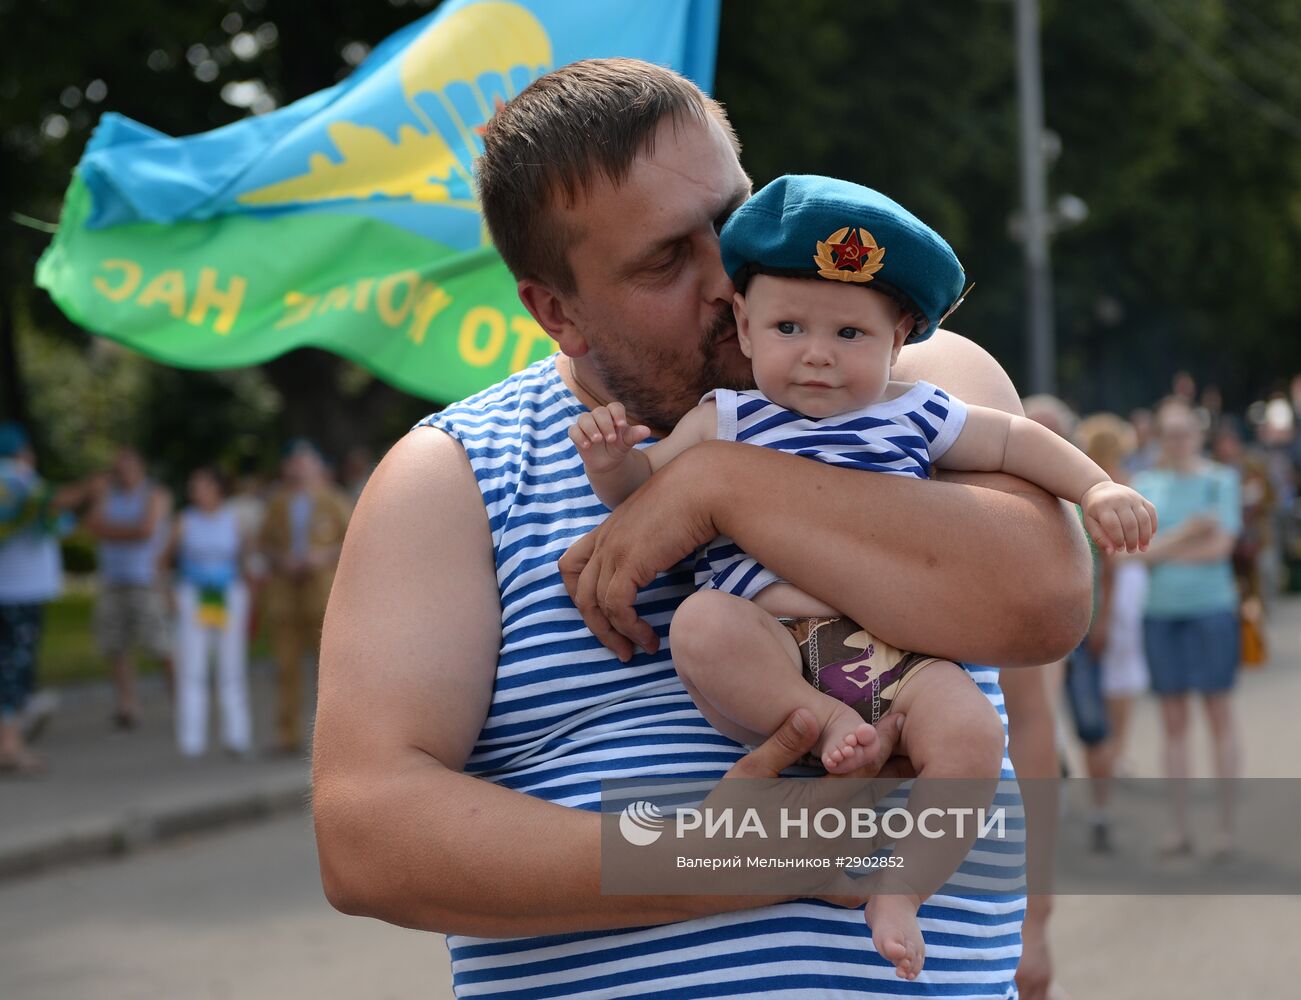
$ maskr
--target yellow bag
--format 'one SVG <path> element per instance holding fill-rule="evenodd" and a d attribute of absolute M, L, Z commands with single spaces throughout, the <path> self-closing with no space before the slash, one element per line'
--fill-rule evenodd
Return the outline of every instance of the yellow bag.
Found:
<path fill-rule="evenodd" d="M 1255 598 L 1249 598 L 1241 603 L 1239 615 L 1241 639 L 1241 662 L 1244 667 L 1253 668 L 1263 667 L 1269 658 L 1265 631 L 1263 627 L 1263 611 L 1260 601 Z"/>

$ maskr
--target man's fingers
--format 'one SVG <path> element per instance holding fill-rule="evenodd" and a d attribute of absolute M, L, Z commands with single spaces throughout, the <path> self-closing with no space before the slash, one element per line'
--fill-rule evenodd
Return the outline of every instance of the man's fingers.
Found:
<path fill-rule="evenodd" d="M 613 629 L 624 636 L 637 646 L 651 653 L 658 651 L 660 639 L 648 622 L 637 616 L 634 605 L 637 593 L 636 582 L 621 574 L 610 573 L 596 583 L 599 604 L 604 618 Z"/>
<path fill-rule="evenodd" d="M 727 777 L 770 778 L 778 776 L 781 771 L 797 762 L 812 749 L 817 740 L 819 729 L 815 718 L 807 709 L 797 708 L 771 737 L 736 763 L 728 773 Z"/>
<path fill-rule="evenodd" d="M 629 641 L 615 629 L 605 615 L 597 598 L 597 585 L 599 578 L 599 566 L 592 563 L 596 530 L 582 537 L 563 554 L 559 562 L 562 579 L 571 599 L 591 632 L 623 662 L 629 660 L 635 651 Z"/>
<path fill-rule="evenodd" d="M 589 532 L 570 545 L 558 562 L 563 583 L 571 599 L 577 604 L 576 598 L 580 575 L 591 559 L 595 544 L 595 532 Z"/>
<path fill-rule="evenodd" d="M 895 755 L 902 735 L 905 717 L 898 713 L 892 713 L 878 723 L 875 727 L 879 738 L 875 764 L 879 767 Z"/>

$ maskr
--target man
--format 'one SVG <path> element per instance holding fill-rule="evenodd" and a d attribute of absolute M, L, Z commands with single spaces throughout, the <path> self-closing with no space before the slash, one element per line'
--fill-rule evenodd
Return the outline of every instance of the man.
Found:
<path fill-rule="evenodd" d="M 147 478 L 144 460 L 136 449 L 123 445 L 115 454 L 107 488 L 98 498 L 87 519 L 87 530 L 99 541 L 98 560 L 100 583 L 94 614 L 94 632 L 102 653 L 111 662 L 116 698 L 113 725 L 126 731 L 136 727 L 140 711 L 136 683 L 135 650 L 142 649 L 162 660 L 169 679 L 171 672 L 171 642 L 163 596 L 157 585 L 157 559 L 169 534 L 172 499 L 167 490 Z"/>
<path fill-rule="evenodd" d="M 724 532 L 785 579 L 840 608 L 890 644 L 978 662 L 1031 665 L 1065 653 L 1086 625 L 1088 574 L 1077 526 L 1051 497 L 1007 477 L 978 477 L 986 487 L 857 475 L 762 449 L 712 442 L 689 450 L 609 516 L 588 488 L 565 430 L 575 414 L 617 396 L 638 420 L 664 432 L 708 389 L 749 379 L 729 312 L 733 291 L 720 262 L 716 228 L 750 191 L 723 111 L 675 74 L 625 59 L 579 62 L 541 78 L 497 113 L 487 131 L 479 178 L 486 218 L 526 305 L 563 352 L 481 395 L 478 405 L 453 407 L 397 443 L 368 484 L 345 546 L 325 626 L 315 762 L 315 816 L 324 887 L 336 908 L 448 934 L 457 989 L 557 996 L 645 995 L 679 988 L 735 997 L 781 987 L 809 997 L 927 989 L 928 978 L 904 985 L 870 948 L 861 913 L 810 900 L 601 895 L 599 859 L 599 782 L 603 777 L 770 777 L 800 758 L 817 736 L 809 713 L 799 712 L 751 754 L 708 727 L 676 679 L 665 649 L 655 650 L 692 581 L 680 561 L 698 545 Z M 1010 993 L 1023 907 L 1018 899 L 938 900 L 928 916 L 950 920 L 948 942 L 932 951 L 936 981 L 960 984 L 964 995 L 1002 997 Z M 901 378 L 925 377 L 978 403 L 1014 408 L 1018 401 L 1003 372 L 975 346 L 942 331 L 908 358 Z M 576 542 L 563 564 L 583 617 L 569 601 L 554 561 Z M 943 615 L 917 616 L 920 595 Z M 989 671 L 982 687 L 999 702 Z M 886 753 L 898 734 L 881 731 Z"/>
<path fill-rule="evenodd" d="M 265 609 L 277 666 L 276 751 L 293 755 L 301 752 L 303 735 L 301 680 L 303 655 L 316 653 L 324 613 L 352 506 L 346 497 L 328 481 L 324 462 L 313 444 L 299 438 L 288 445 L 282 465 L 282 485 L 269 500 L 260 530 L 258 546 L 270 570 L 265 586 Z"/>

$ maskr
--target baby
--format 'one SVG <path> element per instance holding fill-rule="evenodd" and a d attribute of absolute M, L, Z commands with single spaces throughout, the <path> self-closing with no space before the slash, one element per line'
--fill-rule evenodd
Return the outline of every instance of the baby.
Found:
<path fill-rule="evenodd" d="M 1156 527 L 1155 509 L 1133 490 L 1112 482 L 1103 470 L 1068 442 L 1025 418 L 960 402 L 932 384 L 895 382 L 890 376 L 903 344 L 927 338 L 960 301 L 964 272 L 946 241 L 898 204 L 866 187 L 825 177 L 787 176 L 772 182 L 734 213 L 720 234 L 723 263 L 737 290 L 734 301 L 739 345 L 752 362 L 756 391 L 712 391 L 661 441 L 639 450 L 650 429 L 630 424 L 621 403 L 612 402 L 580 417 L 570 431 L 596 494 L 612 509 L 685 448 L 709 438 L 747 442 L 851 468 L 928 478 L 932 468 L 1010 473 L 1081 505 L 1088 531 L 1107 552 L 1145 549 Z M 698 568 L 701 589 L 682 604 L 671 622 L 670 642 L 677 671 L 701 711 L 719 731 L 750 745 L 766 739 L 798 706 L 811 709 L 822 725 L 816 752 L 827 772 L 848 775 L 870 759 L 878 738 L 873 726 L 891 711 L 906 716 L 900 744 L 921 778 L 998 779 L 1005 737 L 998 714 L 964 669 L 950 661 L 895 649 L 821 601 L 778 578 L 722 537 L 706 548 Z M 872 895 L 866 911 L 876 949 L 908 980 L 921 971 L 925 948 L 915 914 L 921 903 L 943 880 L 917 886 L 915 877 L 896 892 Z M 909 854 L 925 848 L 905 837 L 894 848 L 907 878 Z M 969 849 L 973 833 L 954 856 L 954 867 Z"/>

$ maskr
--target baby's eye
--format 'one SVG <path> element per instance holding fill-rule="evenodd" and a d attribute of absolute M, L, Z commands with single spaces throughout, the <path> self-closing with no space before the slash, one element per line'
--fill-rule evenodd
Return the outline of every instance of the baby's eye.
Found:
<path fill-rule="evenodd" d="M 788 321 L 782 321 L 777 324 L 777 329 L 781 334 L 790 335 L 796 333 L 799 327 L 794 322 Z"/>
<path fill-rule="evenodd" d="M 851 340 L 856 340 L 866 336 L 862 330 L 850 327 L 844 327 L 838 331 L 837 336 L 842 339 Z"/>

